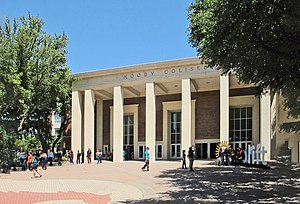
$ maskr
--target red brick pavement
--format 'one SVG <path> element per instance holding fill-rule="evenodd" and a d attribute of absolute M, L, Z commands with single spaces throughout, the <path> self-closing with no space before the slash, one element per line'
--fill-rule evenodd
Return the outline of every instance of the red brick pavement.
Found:
<path fill-rule="evenodd" d="M 81 200 L 87 203 L 92 204 L 106 204 L 111 201 L 110 195 L 98 195 L 90 193 L 80 192 L 69 191 L 69 192 L 46 193 L 36 192 L 23 192 L 25 191 L 17 192 L 13 192 L 9 191 L 11 192 L 0 192 L 0 203 L 3 204 L 29 204 L 46 201 L 63 200 L 67 201 L 74 200 Z"/>

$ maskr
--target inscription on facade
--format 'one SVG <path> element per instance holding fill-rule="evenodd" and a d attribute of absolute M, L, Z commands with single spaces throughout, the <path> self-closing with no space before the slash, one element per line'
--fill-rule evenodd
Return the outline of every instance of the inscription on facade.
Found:
<path fill-rule="evenodd" d="M 150 77 L 154 76 L 154 71 L 149 71 L 151 72 L 141 72 L 129 74 L 125 74 L 123 75 L 123 79 L 129 79 L 138 78 L 145 77 L 143 78 Z"/>
<path fill-rule="evenodd" d="M 135 79 L 142 78 L 149 78 L 155 76 L 166 76 L 183 73 L 196 72 L 202 71 L 205 69 L 201 66 L 194 66 L 192 67 L 176 68 L 172 68 L 163 70 L 143 72 L 139 72 L 127 74 L 123 74 L 123 77 L 121 77 L 125 80 Z"/>

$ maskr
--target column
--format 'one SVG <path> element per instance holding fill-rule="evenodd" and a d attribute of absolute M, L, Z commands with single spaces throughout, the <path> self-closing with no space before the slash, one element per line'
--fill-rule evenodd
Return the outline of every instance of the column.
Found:
<path fill-rule="evenodd" d="M 191 95 L 191 83 L 190 79 L 182 79 L 182 105 L 181 122 L 182 126 L 181 149 L 181 153 L 182 151 L 182 150 L 186 150 L 186 153 L 192 144 L 191 143 L 192 137 L 191 132 L 192 134 L 192 112 L 191 110 L 192 106 Z"/>
<path fill-rule="evenodd" d="M 123 91 L 121 86 L 115 86 L 114 89 L 113 109 L 113 161 L 116 162 L 122 162 L 123 160 L 123 120 L 124 115 L 123 104 Z"/>
<path fill-rule="evenodd" d="M 155 86 L 154 82 L 150 82 L 152 83 L 146 83 L 146 146 L 149 147 L 150 158 L 150 162 L 156 161 L 155 160 L 155 150 L 156 130 L 156 101 L 155 90 Z"/>
<path fill-rule="evenodd" d="M 210 156 L 210 143 L 208 141 L 207 146 L 207 159 L 211 159 Z"/>
<path fill-rule="evenodd" d="M 225 142 L 229 142 L 229 75 L 221 75 L 220 78 L 220 142 L 224 141 Z"/>
<path fill-rule="evenodd" d="M 264 146 L 267 151 L 265 158 L 266 160 L 270 160 L 271 150 L 270 148 L 271 146 L 271 118 L 270 98 L 270 94 L 268 93 L 264 94 L 266 95 L 261 95 L 260 104 L 260 140 L 261 146 Z"/>
<path fill-rule="evenodd" d="M 73 151 L 74 152 L 78 150 L 81 151 L 82 147 L 82 116 L 83 112 L 82 101 L 82 94 L 78 91 L 73 91 L 72 94 L 72 121 L 71 126 L 72 124 L 71 139 L 71 148 Z"/>
<path fill-rule="evenodd" d="M 94 141 L 95 131 L 94 133 L 95 127 L 95 96 L 93 91 L 91 90 L 85 90 L 84 111 L 85 109 L 84 116 L 84 151 L 86 152 L 89 147 L 94 154 L 95 152 L 94 145 Z"/>
<path fill-rule="evenodd" d="M 101 99 L 97 99 L 97 111 L 96 109 L 97 117 L 97 122 L 96 126 L 97 134 L 96 132 L 97 138 L 97 145 L 96 143 L 97 148 L 102 150 L 103 153 L 103 100 Z"/>

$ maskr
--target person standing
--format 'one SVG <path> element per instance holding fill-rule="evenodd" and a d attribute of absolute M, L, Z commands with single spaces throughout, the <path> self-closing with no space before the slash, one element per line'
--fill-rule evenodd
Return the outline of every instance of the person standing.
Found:
<path fill-rule="evenodd" d="M 87 153 L 87 157 L 88 163 L 91 163 L 91 160 L 92 152 L 90 148 L 88 148 Z"/>
<path fill-rule="evenodd" d="M 21 166 L 22 167 L 22 171 L 25 171 L 26 169 L 26 164 L 27 160 L 26 162 L 27 154 L 26 156 L 25 152 L 21 152 L 19 157 Z"/>
<path fill-rule="evenodd" d="M 147 166 L 147 171 L 149 171 L 149 164 L 150 158 L 149 147 L 146 147 L 145 156 L 145 163 L 143 167 L 142 168 L 143 171 Z"/>
<path fill-rule="evenodd" d="M 49 166 L 53 166 L 53 165 L 52 161 L 53 163 L 54 154 L 52 150 L 50 150 L 49 155 L 48 159 L 49 157 L 49 162 L 50 162 Z"/>
<path fill-rule="evenodd" d="M 27 162 L 28 170 L 32 170 L 33 158 L 33 156 L 31 152 L 28 153 Z"/>
<path fill-rule="evenodd" d="M 82 148 L 81 155 L 81 164 L 85 163 L 84 162 L 84 150 Z"/>
<path fill-rule="evenodd" d="M 80 160 L 81 154 L 78 149 L 77 152 L 76 158 L 77 156 L 76 160 L 76 164 L 80 164 Z"/>
<path fill-rule="evenodd" d="M 187 169 L 186 162 L 186 153 L 185 152 L 187 151 L 183 150 L 182 153 L 182 169 Z"/>
<path fill-rule="evenodd" d="M 43 151 L 41 151 L 40 158 L 40 162 L 43 170 L 46 170 L 47 168 L 47 154 Z"/>
<path fill-rule="evenodd" d="M 70 149 L 69 154 L 70 163 L 74 164 L 73 158 L 74 160 L 74 154 L 72 150 L 71 151 Z"/>
<path fill-rule="evenodd" d="M 189 159 L 189 171 L 193 171 L 193 167 L 194 157 L 194 152 L 192 148 L 193 147 L 189 147 L 188 155 Z"/>
<path fill-rule="evenodd" d="M 58 165 L 61 166 L 62 165 L 61 160 L 62 162 L 62 153 L 60 150 L 58 153 L 57 151 Z"/>
<path fill-rule="evenodd" d="M 101 156 L 102 158 L 102 152 L 99 148 L 96 153 L 97 163 L 97 164 L 102 163 Z"/>

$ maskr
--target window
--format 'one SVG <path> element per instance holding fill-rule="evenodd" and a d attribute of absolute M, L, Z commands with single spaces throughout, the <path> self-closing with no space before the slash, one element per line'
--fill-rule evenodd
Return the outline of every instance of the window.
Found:
<path fill-rule="evenodd" d="M 157 144 L 156 146 L 155 144 L 155 153 L 156 159 L 162 159 L 162 150 L 163 146 L 161 144 Z"/>
<path fill-rule="evenodd" d="M 55 113 L 54 118 L 54 122 L 57 123 L 61 123 L 61 116 L 57 113 Z"/>
<path fill-rule="evenodd" d="M 252 141 L 252 107 L 242 107 L 240 108 L 230 108 L 230 112 L 229 116 L 230 118 L 229 123 L 229 127 L 230 133 L 229 138 L 230 142 L 248 141 Z"/>
<path fill-rule="evenodd" d="M 181 112 L 171 112 L 171 131 L 170 129 L 171 137 L 171 158 L 180 158 L 181 154 Z"/>

